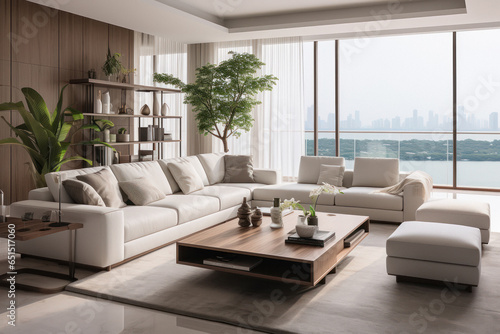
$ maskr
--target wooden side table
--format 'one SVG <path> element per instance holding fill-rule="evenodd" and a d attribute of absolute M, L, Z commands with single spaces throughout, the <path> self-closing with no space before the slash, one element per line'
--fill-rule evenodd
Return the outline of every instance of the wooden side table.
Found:
<path fill-rule="evenodd" d="M 71 281 L 76 281 L 75 274 L 76 229 L 84 228 L 82 223 L 69 223 L 43 222 L 38 219 L 24 221 L 20 218 L 8 217 L 6 223 L 0 223 L 0 238 L 6 238 L 10 240 L 24 241 L 31 240 L 64 231 L 69 231 L 70 235 L 69 254 L 69 271 L 68 275 L 42 270 L 30 268 L 24 268 L 16 270 L 15 266 L 8 265 L 8 272 L 0 276 L 0 285 L 5 286 L 11 285 L 5 280 L 11 276 L 22 274 L 31 274 Z M 16 282 L 16 288 L 44 293 L 53 293 L 63 291 L 67 284 L 56 288 L 44 288 Z M 12 231 L 12 227 L 14 227 L 15 232 Z"/>

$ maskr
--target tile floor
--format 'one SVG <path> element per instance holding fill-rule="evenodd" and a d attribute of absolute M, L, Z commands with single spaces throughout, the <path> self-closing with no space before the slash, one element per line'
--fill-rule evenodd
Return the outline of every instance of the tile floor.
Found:
<path fill-rule="evenodd" d="M 15 328 L 7 325 L 5 312 L 0 315 L 0 333 L 137 333 L 147 333 L 151 334 L 160 333 L 178 334 L 221 333 L 225 334 L 238 333 L 254 334 L 258 332 L 241 329 L 234 326 L 187 317 L 172 314 L 66 292 L 49 295 L 23 291 L 17 291 L 16 300 L 18 308 L 17 319 L 17 324 Z M 432 199 L 447 198 L 453 198 L 486 201 L 490 203 L 492 220 L 491 229 L 495 232 L 500 232 L 500 193 L 487 192 L 465 191 L 435 190 L 432 194 Z M 25 265 L 38 266 L 42 265 L 45 269 L 65 272 L 67 269 L 50 262 L 42 263 L 38 260 L 26 259 L 17 259 Z M 0 267 L 4 269 L 6 258 L 6 245 L 4 239 L 0 239 Z M 0 310 L 5 311 L 7 288 L 0 287 Z M 78 268 L 77 275 L 80 279 L 93 273 Z M 39 280 L 40 285 L 49 283 Z M 30 280 L 28 276 L 24 279 Z"/>

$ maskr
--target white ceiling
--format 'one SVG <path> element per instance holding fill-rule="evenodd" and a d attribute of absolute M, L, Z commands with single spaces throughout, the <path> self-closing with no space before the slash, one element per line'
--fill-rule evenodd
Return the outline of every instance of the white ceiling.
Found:
<path fill-rule="evenodd" d="M 371 0 L 105 0 L 28 0 L 90 18 L 142 32 L 164 37 L 188 44 L 197 43 L 264 38 L 300 36 L 307 38 L 347 38 L 365 35 L 399 34 L 417 32 L 458 30 L 500 26 L 500 0 L 400 0 L 394 6 L 395 1 Z"/>

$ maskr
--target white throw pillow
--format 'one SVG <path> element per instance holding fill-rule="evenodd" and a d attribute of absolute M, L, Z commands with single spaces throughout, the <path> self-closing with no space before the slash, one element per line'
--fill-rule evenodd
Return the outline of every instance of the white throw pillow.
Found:
<path fill-rule="evenodd" d="M 316 184 L 318 180 L 320 171 L 320 165 L 330 165 L 343 166 L 345 165 L 343 157 L 334 157 L 312 156 L 302 156 L 300 162 L 298 178 L 298 183 Z"/>
<path fill-rule="evenodd" d="M 392 186 L 399 182 L 399 159 L 375 158 L 355 158 L 352 187 L 385 187 Z"/>
<path fill-rule="evenodd" d="M 147 177 L 143 177 L 138 179 L 126 181 L 119 182 L 119 186 L 128 197 L 135 205 L 142 206 L 162 199 L 166 197 L 163 191 L 156 187 L 151 180 Z"/>
<path fill-rule="evenodd" d="M 188 194 L 193 192 L 204 188 L 203 180 L 199 175 L 196 170 L 190 162 L 186 160 L 182 161 L 168 163 L 168 168 L 176 182 L 184 194 Z"/>
<path fill-rule="evenodd" d="M 198 157 L 207 175 L 210 185 L 217 184 L 215 183 L 220 183 L 224 180 L 225 172 L 224 153 L 208 153 L 206 154 L 199 154 Z"/>
<path fill-rule="evenodd" d="M 122 164 L 117 164 L 111 165 L 111 169 L 115 176 L 119 182 L 131 181 L 145 177 L 147 177 L 151 180 L 154 180 L 155 187 L 162 191 L 166 195 L 172 194 L 173 192 L 171 187 L 162 169 L 157 161 L 148 161 L 146 162 L 137 162 Z"/>
<path fill-rule="evenodd" d="M 321 165 L 320 170 L 319 176 L 317 184 L 322 185 L 323 183 L 327 183 L 334 186 L 338 187 L 342 187 L 343 183 L 343 178 L 345 170 L 345 166 L 325 165 Z"/>

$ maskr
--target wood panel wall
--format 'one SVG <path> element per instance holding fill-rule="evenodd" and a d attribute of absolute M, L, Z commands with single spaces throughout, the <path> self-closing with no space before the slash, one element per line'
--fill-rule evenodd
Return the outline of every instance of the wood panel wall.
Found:
<path fill-rule="evenodd" d="M 88 69 L 95 68 L 98 78 L 105 79 L 101 69 L 109 46 L 112 52 L 122 53 L 122 64 L 129 67 L 133 67 L 133 31 L 39 5 L 23 0 L 0 0 L 0 102 L 16 101 L 24 101 L 21 91 L 21 87 L 30 87 L 38 91 L 44 98 L 49 108 L 54 110 L 60 90 L 70 79 L 86 77 Z M 0 149 L 0 188 L 4 191 L 7 204 L 17 201 L 27 199 L 28 192 L 34 187 L 28 169 L 29 156 L 20 148 L 2 145 Z M 70 85 L 65 90 L 63 107 L 71 106 L 83 111 L 84 87 Z M 15 125 L 22 123 L 20 116 L 15 112 L 5 111 L 0 114 Z M 0 139 L 13 136 L 3 120 L 0 124 Z M 63 167 L 67 169 L 81 167 L 78 163 Z M 119 92 L 113 95 L 119 104 Z M 76 148 L 77 153 L 81 152 L 82 148 Z"/>

